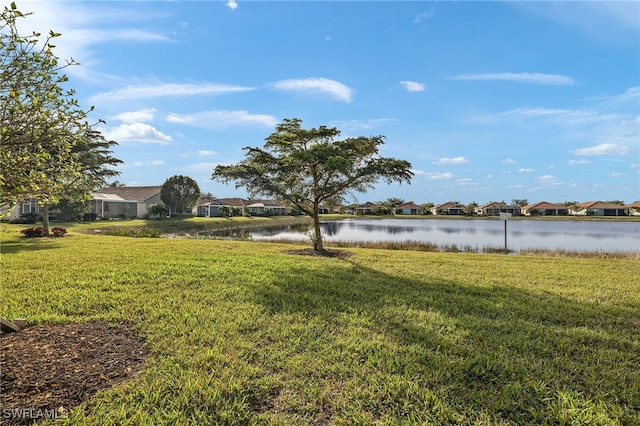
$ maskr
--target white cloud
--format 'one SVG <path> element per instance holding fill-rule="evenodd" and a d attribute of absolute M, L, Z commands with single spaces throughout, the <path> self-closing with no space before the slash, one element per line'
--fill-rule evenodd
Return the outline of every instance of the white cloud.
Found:
<path fill-rule="evenodd" d="M 255 89 L 250 87 L 209 83 L 193 84 L 180 84 L 168 83 L 164 84 L 141 86 L 128 86 L 108 92 L 99 93 L 91 97 L 90 100 L 95 103 L 109 101 L 121 101 L 135 99 L 176 96 L 213 95 L 250 91 Z"/>
<path fill-rule="evenodd" d="M 105 138 L 109 140 L 113 140 L 117 142 L 129 142 L 152 143 L 163 145 L 169 144 L 172 140 L 171 136 L 162 133 L 149 124 L 143 123 L 133 123 L 129 124 L 125 123 L 104 132 Z"/>
<path fill-rule="evenodd" d="M 421 13 L 415 16 L 412 22 L 418 24 L 423 23 L 423 22 L 432 18 L 435 16 L 435 11 L 436 10 L 432 9 Z"/>
<path fill-rule="evenodd" d="M 211 162 L 201 162 L 197 163 L 194 163 L 187 166 L 185 168 L 186 171 L 197 173 L 211 173 L 213 170 L 219 163 Z"/>
<path fill-rule="evenodd" d="M 411 170 L 413 174 L 417 176 L 424 175 L 425 175 L 425 172 L 421 170 L 411 169 L 413 170 Z"/>
<path fill-rule="evenodd" d="M 505 73 L 466 74 L 453 77 L 453 79 L 458 80 L 485 81 L 503 81 L 529 83 L 551 85 L 572 85 L 576 82 L 572 78 L 560 75 L 540 73 L 527 73 L 529 72 L 515 73 L 507 72 Z"/>
<path fill-rule="evenodd" d="M 165 164 L 166 163 L 162 160 L 148 160 L 144 161 L 136 161 L 132 164 L 135 166 L 160 166 Z"/>
<path fill-rule="evenodd" d="M 516 164 L 516 161 L 510 158 L 508 158 L 501 161 L 504 164 Z"/>
<path fill-rule="evenodd" d="M 623 174 L 618 172 L 615 172 L 610 174 L 610 177 L 615 178 L 621 177 L 624 176 Z"/>
<path fill-rule="evenodd" d="M 238 6 L 237 2 L 234 0 L 228 0 L 226 4 L 227 7 L 232 10 L 235 10 Z"/>
<path fill-rule="evenodd" d="M 168 122 L 178 124 L 190 125 L 199 127 L 212 129 L 238 125 L 253 124 L 261 125 L 267 127 L 274 127 L 277 123 L 276 118 L 270 115 L 251 114 L 246 111 L 234 111 L 218 110 L 216 111 L 206 111 L 190 114 L 182 114 L 172 113 L 168 114 L 166 118 Z"/>
<path fill-rule="evenodd" d="M 125 123 L 130 123 L 148 122 L 153 121 L 155 110 L 156 109 L 151 108 L 135 111 L 130 111 L 121 113 L 114 116 L 114 118 Z"/>
<path fill-rule="evenodd" d="M 400 83 L 404 88 L 406 90 L 409 92 L 421 92 L 425 90 L 427 86 L 423 83 L 422 83 L 404 80 L 406 81 L 400 81 Z"/>
<path fill-rule="evenodd" d="M 622 155 L 627 154 L 630 150 L 627 146 L 609 143 L 603 143 L 595 146 L 577 149 L 570 152 L 576 155 L 585 156 L 613 155 Z"/>
<path fill-rule="evenodd" d="M 54 52 L 62 61 L 73 58 L 83 65 L 66 68 L 65 72 L 84 79 L 96 79 L 95 71 L 90 70 L 97 63 L 94 46 L 103 42 L 116 40 L 138 42 L 166 42 L 171 40 L 166 36 L 157 32 L 141 30 L 140 27 L 145 19 L 152 19 L 153 15 L 142 17 L 137 13 L 102 3 L 93 3 L 89 5 L 78 3 L 56 2 L 48 1 L 37 1 L 19 2 L 19 8 L 24 13 L 32 13 L 27 19 L 21 20 L 19 24 L 21 31 L 26 34 L 35 31 L 46 34 L 50 29 L 62 35 L 54 40 L 55 47 Z"/>
<path fill-rule="evenodd" d="M 520 168 L 518 171 L 518 173 L 530 173 L 534 172 L 534 170 L 530 168 Z"/>
<path fill-rule="evenodd" d="M 377 119 L 350 120 L 344 121 L 332 121 L 328 122 L 329 126 L 338 128 L 342 133 L 347 132 L 359 131 L 376 129 L 382 125 L 389 124 L 393 124 L 397 120 L 388 118 L 381 118 Z"/>
<path fill-rule="evenodd" d="M 570 160 L 567 164 L 571 166 L 576 165 L 582 165 L 591 164 L 591 161 L 584 159 L 580 159 L 582 160 Z"/>
<path fill-rule="evenodd" d="M 305 79 L 289 79 L 276 82 L 270 84 L 270 87 L 280 90 L 289 91 L 293 91 L 314 94 L 327 94 L 332 98 L 343 102 L 350 103 L 352 98 L 352 89 L 345 85 L 337 81 L 324 78 L 309 78 Z"/>
<path fill-rule="evenodd" d="M 468 186 L 477 186 L 480 184 L 477 182 L 473 181 L 473 179 L 469 178 L 463 178 L 461 179 L 460 179 L 455 182 L 455 186 L 461 186 L 459 187 Z"/>
<path fill-rule="evenodd" d="M 462 164 L 469 163 L 469 160 L 463 157 L 457 157 L 453 158 L 441 158 L 432 164 L 441 165 L 457 165 Z"/>
<path fill-rule="evenodd" d="M 557 186 L 562 184 L 562 182 L 558 181 L 556 177 L 552 175 L 545 175 L 534 178 L 536 179 L 534 180 L 539 184 L 547 186 Z"/>
<path fill-rule="evenodd" d="M 450 172 L 442 173 L 429 172 L 428 174 L 427 172 L 428 179 L 433 180 L 450 180 L 455 178 L 456 176 Z"/>
<path fill-rule="evenodd" d="M 198 156 L 214 156 L 218 153 L 212 150 L 198 150 L 197 153 Z"/>

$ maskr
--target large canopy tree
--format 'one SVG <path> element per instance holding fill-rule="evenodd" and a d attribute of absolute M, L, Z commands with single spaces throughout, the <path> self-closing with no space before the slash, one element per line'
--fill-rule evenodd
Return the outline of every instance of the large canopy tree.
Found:
<path fill-rule="evenodd" d="M 340 132 L 337 128 L 322 127 L 302 130 L 300 118 L 284 119 L 276 128 L 276 132 L 267 137 L 263 148 L 245 147 L 246 158 L 238 164 L 216 166 L 211 178 L 226 183 L 235 182 L 236 188 L 243 187 L 253 196 L 262 195 L 288 201 L 313 219 L 313 244 L 316 251 L 324 251 L 319 215 L 319 207 L 329 200 L 343 200 L 350 191 L 363 192 L 372 188 L 381 179 L 387 183 L 410 183 L 412 174 L 410 162 L 379 156 L 379 148 L 384 142 L 384 136 L 354 137 L 338 140 Z"/>
<path fill-rule="evenodd" d="M 183 212 L 194 207 L 200 197 L 201 192 L 196 181 L 189 177 L 180 175 L 175 175 L 166 180 L 161 189 L 160 197 L 165 206 L 171 211 L 178 212 L 178 216 L 182 216 Z"/>
<path fill-rule="evenodd" d="M 37 32 L 24 36 L 18 31 L 18 21 L 29 15 L 19 11 L 14 3 L 3 8 L 0 18 L 0 161 L 2 168 L 0 175 L 0 204 L 10 206 L 27 197 L 35 197 L 42 206 L 45 230 L 48 234 L 48 206 L 57 202 L 61 195 L 75 193 L 85 196 L 102 178 L 118 174 L 108 167 L 118 163 L 106 149 L 116 143 L 102 140 L 87 122 L 88 113 L 93 109 L 85 110 L 79 106 L 72 89 L 65 89 L 69 78 L 60 72 L 68 66 L 76 64 L 72 59 L 61 65 L 54 51 L 53 39 L 61 35 L 52 31 L 44 38 Z"/>

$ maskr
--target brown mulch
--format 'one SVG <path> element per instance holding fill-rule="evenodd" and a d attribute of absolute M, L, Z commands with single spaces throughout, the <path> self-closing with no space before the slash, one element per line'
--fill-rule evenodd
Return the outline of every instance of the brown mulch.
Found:
<path fill-rule="evenodd" d="M 354 254 L 346 251 L 336 250 L 330 250 L 326 249 L 323 251 L 317 251 L 311 248 L 307 249 L 287 250 L 286 249 L 285 253 L 293 255 L 316 256 L 320 257 L 339 258 L 345 259 L 350 257 Z"/>
<path fill-rule="evenodd" d="M 129 330 L 126 324 L 112 326 L 101 322 L 60 325 L 41 325 L 29 327 L 17 333 L 3 334 L 0 339 L 0 425 L 11 425 L 30 424 L 35 420 L 57 416 L 63 417 L 73 408 L 94 396 L 100 390 L 106 389 L 130 379 L 143 369 L 149 351 L 142 340 Z"/>

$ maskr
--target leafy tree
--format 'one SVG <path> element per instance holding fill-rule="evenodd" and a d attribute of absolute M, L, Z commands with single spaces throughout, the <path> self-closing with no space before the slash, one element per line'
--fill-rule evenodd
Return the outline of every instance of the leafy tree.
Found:
<path fill-rule="evenodd" d="M 464 211 L 465 215 L 472 216 L 475 214 L 475 210 L 478 206 L 478 203 L 474 201 L 465 206 L 464 207 Z"/>
<path fill-rule="evenodd" d="M 72 152 L 73 142 L 70 137 L 76 129 L 83 126 L 87 112 L 79 108 L 72 91 L 65 91 L 61 86 L 69 80 L 58 72 L 71 63 L 59 67 L 58 59 L 53 53 L 52 40 L 60 35 L 51 31 L 41 43 L 41 33 L 24 36 L 19 33 L 17 26 L 18 20 L 27 17 L 12 4 L 4 7 L 0 20 L 0 119 L 1 123 L 0 144 L 0 162 L 2 166 L 0 177 L 0 199 L 2 203 L 12 205 L 29 195 L 47 203 L 55 201 L 57 193 L 62 189 L 62 181 L 77 174 L 75 157 Z"/>
<path fill-rule="evenodd" d="M 155 219 L 158 220 L 162 219 L 167 213 L 167 208 L 162 204 L 156 204 L 149 206 L 149 207 L 147 211 L 149 215 L 150 216 Z"/>
<path fill-rule="evenodd" d="M 232 217 L 234 214 L 233 208 L 231 206 L 223 205 L 218 208 L 218 214 L 222 217 Z"/>
<path fill-rule="evenodd" d="M 5 6 L 0 19 L 0 56 L 2 63 L 0 70 L 0 161 L 3 167 L 0 176 L 0 204 L 12 205 L 26 197 L 35 197 L 42 206 L 43 227 L 45 234 L 49 234 L 49 206 L 58 202 L 63 194 L 69 201 L 68 206 L 87 198 L 90 192 L 103 184 L 106 178 L 117 175 L 110 167 L 122 163 L 110 155 L 110 147 L 117 143 L 106 140 L 87 121 L 88 112 L 80 108 L 72 90 L 65 90 L 61 88 L 69 79 L 59 72 L 68 66 L 76 64 L 72 59 L 64 65 L 58 65 L 58 57 L 54 56 L 52 40 L 61 35 L 52 31 L 41 43 L 41 34 L 35 32 L 28 36 L 19 35 L 17 21 L 26 16 L 12 3 L 9 7 Z"/>
<path fill-rule="evenodd" d="M 313 232 L 312 237 L 315 251 L 324 251 L 319 218 L 319 206 L 328 200 L 343 199 L 346 194 L 352 191 L 363 192 L 371 188 L 381 179 L 388 183 L 397 182 L 410 182 L 413 175 L 410 165 L 407 161 L 381 157 L 378 152 L 385 136 L 359 137 L 336 140 L 340 135 L 339 129 L 322 126 L 310 129 L 301 129 L 301 119 L 294 118 L 285 120 L 276 126 L 276 132 L 267 137 L 263 148 L 245 147 L 246 158 L 237 164 L 225 166 L 219 164 L 213 172 L 212 179 L 227 183 L 234 181 L 237 188 L 244 187 L 252 195 L 262 195 L 287 201 L 313 219 Z"/>
<path fill-rule="evenodd" d="M 77 162 L 78 174 L 62 183 L 64 188 L 63 193 L 58 203 L 51 207 L 62 212 L 64 218 L 71 219 L 80 217 L 90 209 L 90 193 L 105 185 L 108 178 L 119 175 L 119 171 L 112 169 L 123 162 L 112 156 L 111 148 L 118 144 L 114 141 L 107 141 L 101 133 L 87 126 L 82 133 L 76 133 L 72 150 Z M 48 207 L 45 203 L 43 210 L 43 226 L 47 230 L 49 225 L 44 222 L 49 217 L 44 212 Z"/>
<path fill-rule="evenodd" d="M 511 204 L 512 206 L 517 208 L 521 208 L 529 204 L 527 199 L 512 199 Z"/>
<path fill-rule="evenodd" d="M 126 184 L 121 182 L 117 180 L 115 180 L 107 185 L 110 187 L 125 187 L 126 185 Z"/>
<path fill-rule="evenodd" d="M 175 175 L 166 180 L 161 189 L 160 198 L 170 212 L 175 210 L 181 218 L 184 211 L 192 209 L 195 205 L 200 197 L 200 190 L 196 181 L 189 177 L 180 175 Z"/>

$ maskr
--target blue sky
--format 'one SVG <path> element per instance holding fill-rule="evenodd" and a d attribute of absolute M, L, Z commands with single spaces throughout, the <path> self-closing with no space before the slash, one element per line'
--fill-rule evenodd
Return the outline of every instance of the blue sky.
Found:
<path fill-rule="evenodd" d="M 343 137 L 383 135 L 387 138 L 381 154 L 411 161 L 415 174 L 411 185 L 379 185 L 367 194 L 356 193 L 354 201 L 380 201 L 394 196 L 420 203 L 456 200 L 465 203 L 522 199 L 555 202 L 617 199 L 629 203 L 640 199 L 640 1 L 557 2 L 293 1 L 16 1 L 20 10 L 35 13 L 20 24 L 22 29 L 61 32 L 55 52 L 63 59 L 72 57 L 83 64 L 66 70 L 81 106 L 95 106 L 95 115 L 108 123 L 100 129 L 119 144 L 114 154 L 124 162 L 119 180 L 127 185 L 161 185 L 167 177 L 180 173 L 196 179 L 202 190 L 218 197 L 245 196 L 246 192 L 209 180 L 215 165 L 241 161 L 244 146 L 261 146 L 282 119 L 298 117 L 306 128 L 326 125 L 340 129 Z"/>

